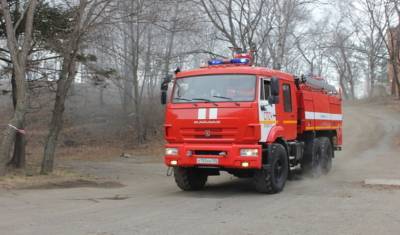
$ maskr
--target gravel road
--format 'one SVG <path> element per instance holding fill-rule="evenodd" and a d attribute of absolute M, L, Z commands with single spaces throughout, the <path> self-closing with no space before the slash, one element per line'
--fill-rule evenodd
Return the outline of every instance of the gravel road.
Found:
<path fill-rule="evenodd" d="M 172 177 L 165 177 L 166 168 L 160 163 L 141 163 L 137 160 L 120 158 L 110 162 L 70 162 L 71 166 L 79 170 L 124 183 L 127 187 L 113 188 L 86 188 L 15 190 L 0 190 L 0 234 L 68 234 L 99 235 L 140 234 L 304 234 L 400 234 L 400 189 L 384 187 L 364 187 L 363 180 L 373 178 L 400 179 L 400 147 L 395 140 L 400 138 L 400 114 L 392 112 L 378 105 L 352 105 L 345 108 L 345 139 L 344 150 L 337 154 L 331 174 L 318 179 L 305 179 L 289 181 L 283 193 L 272 195 L 262 195 L 255 192 L 250 181 L 237 179 L 228 175 L 211 178 L 205 190 L 200 192 L 182 192 L 175 185 Z"/>

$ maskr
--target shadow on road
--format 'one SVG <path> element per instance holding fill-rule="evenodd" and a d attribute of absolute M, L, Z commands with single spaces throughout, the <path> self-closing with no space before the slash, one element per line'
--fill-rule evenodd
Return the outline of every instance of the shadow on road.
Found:
<path fill-rule="evenodd" d="M 251 179 L 232 179 L 225 182 L 215 182 L 207 183 L 204 189 L 197 191 L 181 191 L 177 187 L 177 191 L 170 194 L 172 195 L 181 197 L 200 198 L 216 198 L 239 197 L 244 197 L 249 198 L 247 197 L 251 196 L 257 197 L 269 195 L 267 194 L 258 193 L 255 189 L 253 183 Z"/>

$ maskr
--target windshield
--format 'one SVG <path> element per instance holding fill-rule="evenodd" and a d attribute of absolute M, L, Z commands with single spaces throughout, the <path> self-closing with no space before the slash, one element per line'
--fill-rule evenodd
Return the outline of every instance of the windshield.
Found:
<path fill-rule="evenodd" d="M 175 86 L 173 97 L 173 102 L 176 103 L 199 102 L 221 102 L 232 101 L 236 102 L 245 101 L 253 101 L 255 96 L 256 76 L 252 75 L 208 75 L 204 76 L 197 76 L 177 79 Z"/>

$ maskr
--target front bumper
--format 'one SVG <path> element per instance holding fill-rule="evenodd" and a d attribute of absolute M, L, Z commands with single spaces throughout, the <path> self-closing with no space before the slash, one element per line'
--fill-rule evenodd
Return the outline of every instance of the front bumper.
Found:
<path fill-rule="evenodd" d="M 168 155 L 164 157 L 164 161 L 167 166 L 171 166 L 192 167 L 199 166 L 225 168 L 254 169 L 260 169 L 262 165 L 262 150 L 261 145 L 238 145 L 234 144 L 228 145 L 215 145 L 183 144 L 166 144 L 166 148 L 178 148 L 178 154 L 173 156 Z M 258 149 L 258 156 L 245 157 L 240 155 L 240 149 Z M 201 154 L 208 151 L 211 152 L 223 152 L 226 154 L 224 155 Z M 174 166 L 171 162 L 175 162 Z"/>

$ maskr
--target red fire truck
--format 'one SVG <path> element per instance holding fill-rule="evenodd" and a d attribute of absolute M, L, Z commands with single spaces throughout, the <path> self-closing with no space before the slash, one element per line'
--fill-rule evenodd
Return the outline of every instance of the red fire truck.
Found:
<path fill-rule="evenodd" d="M 199 190 L 205 186 L 208 176 L 217 175 L 223 170 L 240 178 L 252 178 L 257 191 L 265 193 L 278 193 L 283 189 L 288 178 L 296 171 L 307 172 L 313 176 L 319 176 L 330 171 L 335 150 L 341 150 L 342 140 L 342 120 L 341 95 L 323 79 L 311 76 L 307 77 L 303 76 L 299 77 L 280 71 L 252 66 L 252 56 L 248 54 L 236 54 L 232 60 L 210 60 L 208 66 L 188 71 L 177 71 L 174 79 L 170 76 L 165 78 L 161 88 L 161 103 L 166 104 L 165 133 L 166 144 L 164 161 L 166 165 L 173 168 L 175 181 L 181 190 Z M 173 82 L 172 89 L 168 92 L 168 83 Z"/>

